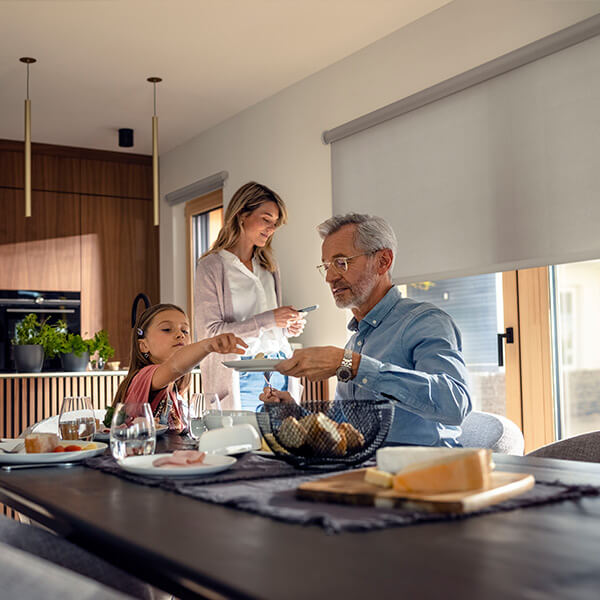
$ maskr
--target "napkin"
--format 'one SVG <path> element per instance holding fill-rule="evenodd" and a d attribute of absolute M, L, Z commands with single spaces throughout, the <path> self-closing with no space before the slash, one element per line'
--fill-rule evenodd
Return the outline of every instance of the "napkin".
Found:
<path fill-rule="evenodd" d="M 15 449 L 15 447 L 24 443 L 23 439 L 18 438 L 16 439 L 0 439 L 0 449 L 8 451 L 11 451 Z"/>

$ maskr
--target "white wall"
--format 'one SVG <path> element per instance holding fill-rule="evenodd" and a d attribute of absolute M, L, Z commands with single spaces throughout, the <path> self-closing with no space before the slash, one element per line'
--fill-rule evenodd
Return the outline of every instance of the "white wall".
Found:
<path fill-rule="evenodd" d="M 290 223 L 277 233 L 274 245 L 282 273 L 285 302 L 298 306 L 319 303 L 322 308 L 311 315 L 302 341 L 305 345 L 344 344 L 346 313 L 335 308 L 327 288 L 314 267 L 320 260 L 320 242 L 314 226 L 331 215 L 331 179 L 329 147 L 321 143 L 320 136 L 323 131 L 428 87 L 579 21 L 600 11 L 600 1 L 520 0 L 457 0 L 335 64 L 307 78 L 201 134 L 161 157 L 161 195 L 223 170 L 230 172 L 223 194 L 226 202 L 240 185 L 251 179 L 264 183 L 279 192 L 289 207 Z M 171 208 L 164 203 L 161 208 L 160 248 L 161 300 L 186 305 L 184 205 Z M 368 212 L 369 204 L 366 198 L 364 210 Z"/>

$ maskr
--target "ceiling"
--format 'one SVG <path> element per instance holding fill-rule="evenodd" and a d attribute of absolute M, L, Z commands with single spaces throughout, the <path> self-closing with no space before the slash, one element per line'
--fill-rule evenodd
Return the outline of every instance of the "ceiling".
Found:
<path fill-rule="evenodd" d="M 145 80 L 151 75 L 164 78 L 157 86 L 157 113 L 159 117 L 161 155 L 218 123 L 444 5 L 451 0 L 1 0 L 0 5 L 0 139 L 23 139 L 23 101 L 26 95 L 26 66 L 18 60 L 24 56 L 35 57 L 39 61 L 30 67 L 30 95 L 32 106 L 32 139 L 39 142 L 119 151 L 117 131 L 121 126 L 135 129 L 135 146 L 128 151 L 151 154 L 152 85 Z"/>

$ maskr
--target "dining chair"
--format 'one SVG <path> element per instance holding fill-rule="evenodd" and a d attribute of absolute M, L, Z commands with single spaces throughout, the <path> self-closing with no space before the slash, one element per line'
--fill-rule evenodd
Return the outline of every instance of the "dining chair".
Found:
<path fill-rule="evenodd" d="M 63 538 L 37 526 L 26 525 L 0 515 L 0 544 L 6 545 L 52 563 L 58 566 L 100 583 L 131 597 L 143 600 L 156 600 L 160 598 L 166 599 L 172 596 L 154 588 L 147 583 L 118 568 Z M 5 596 L 15 598 L 24 596 Z"/>
<path fill-rule="evenodd" d="M 600 462 L 600 431 L 593 431 L 568 438 L 551 443 L 527 454 L 529 456 L 589 462 Z"/>
<path fill-rule="evenodd" d="M 116 591 L 99 583 L 13 547 L 0 543 L 0 594 L 2 598 L 36 600 L 126 600 L 134 597 Z"/>
<path fill-rule="evenodd" d="M 495 452 L 506 454 L 523 455 L 524 449 L 524 437 L 518 426 L 509 419 L 503 416 L 481 411 L 471 411 L 464 420 L 461 426 L 463 431 L 457 440 L 464 447 L 488 448 Z"/>

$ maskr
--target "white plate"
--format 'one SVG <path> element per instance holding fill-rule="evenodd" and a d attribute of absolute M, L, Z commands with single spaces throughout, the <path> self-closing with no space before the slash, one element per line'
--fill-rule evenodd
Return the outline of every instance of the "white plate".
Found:
<path fill-rule="evenodd" d="M 98 441 L 109 442 L 110 440 L 110 432 L 99 432 L 94 435 L 94 441 Z M 168 426 L 163 425 L 156 427 L 156 433 L 157 437 L 164 435 L 168 430 Z"/>
<path fill-rule="evenodd" d="M 236 463 L 236 459 L 230 456 L 225 456 L 214 454 L 207 454 L 202 464 L 188 467 L 154 467 L 152 463 L 158 458 L 169 456 L 169 453 L 161 454 L 138 456 L 131 456 L 117 461 L 120 467 L 131 473 L 153 477 L 177 477 L 200 476 L 212 474 L 229 469 L 232 465 Z"/>
<path fill-rule="evenodd" d="M 105 443 L 95 442 L 98 447 L 95 449 L 71 452 L 49 453 L 26 453 L 8 454 L 0 453 L 0 464 L 14 465 L 23 464 L 40 464 L 70 462 L 78 462 L 97 455 L 103 454 L 107 447 Z M 78 445 L 77 441 L 61 441 L 61 445 L 65 446 L 72 445 Z"/>
<path fill-rule="evenodd" d="M 271 371 L 275 370 L 275 366 L 280 363 L 284 359 L 249 359 L 247 360 L 223 361 L 224 365 L 235 370 L 245 372 L 258 372 Z"/>

